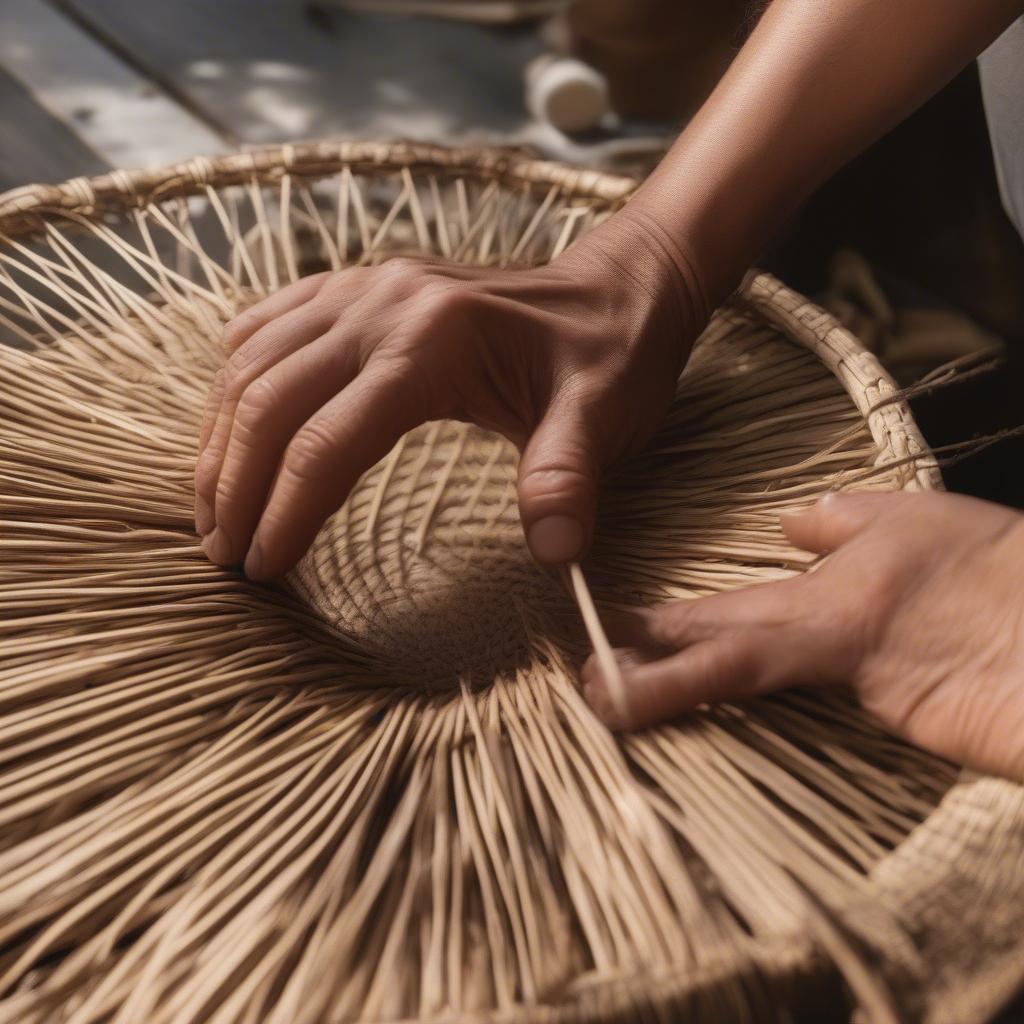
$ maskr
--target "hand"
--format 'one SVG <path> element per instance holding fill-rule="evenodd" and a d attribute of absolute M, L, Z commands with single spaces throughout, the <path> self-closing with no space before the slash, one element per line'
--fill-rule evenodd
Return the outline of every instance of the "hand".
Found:
<path fill-rule="evenodd" d="M 621 655 L 627 695 L 625 719 L 615 713 L 594 658 L 584 666 L 585 693 L 599 715 L 614 727 L 635 728 L 679 714 L 702 703 L 749 698 L 797 684 L 851 687 L 863 706 L 891 730 L 936 753 L 979 769 L 1024 780 L 1024 515 L 1000 506 L 952 494 L 862 494 L 832 495 L 808 511 L 783 517 L 783 530 L 799 548 L 829 556 L 815 571 L 776 583 L 656 607 L 614 625 L 613 641 L 629 646 Z"/>
<path fill-rule="evenodd" d="M 196 473 L 196 525 L 209 558 L 222 565 L 240 564 L 253 579 L 278 577 L 294 565 L 361 475 L 387 454 L 403 433 L 430 419 L 457 418 L 500 432 L 520 447 L 519 493 L 521 517 L 533 555 L 549 564 L 578 558 L 590 542 L 600 473 L 610 462 L 641 445 L 662 422 L 692 340 L 708 316 L 687 279 L 688 264 L 673 265 L 671 249 L 640 244 L 619 214 L 552 264 L 529 270 L 482 269 L 393 260 L 375 268 L 359 268 L 302 279 L 241 314 L 225 328 L 227 364 L 214 383 L 203 427 Z"/>

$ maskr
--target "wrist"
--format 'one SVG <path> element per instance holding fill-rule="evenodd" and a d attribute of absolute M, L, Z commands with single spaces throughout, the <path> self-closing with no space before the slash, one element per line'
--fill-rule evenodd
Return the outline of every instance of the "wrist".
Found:
<path fill-rule="evenodd" d="M 678 240 L 648 212 L 630 204 L 598 227 L 559 258 L 559 262 L 576 276 L 595 276 L 597 287 L 606 291 L 610 275 L 624 283 L 631 296 L 630 306 L 644 306 L 643 320 L 678 338 L 686 352 L 707 323 L 714 309 L 698 260 L 682 240 Z"/>

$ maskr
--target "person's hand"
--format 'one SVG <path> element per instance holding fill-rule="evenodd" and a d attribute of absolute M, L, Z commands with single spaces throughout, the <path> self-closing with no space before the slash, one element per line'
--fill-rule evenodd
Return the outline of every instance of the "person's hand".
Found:
<path fill-rule="evenodd" d="M 578 558 L 590 542 L 600 473 L 611 461 L 643 444 L 664 418 L 689 347 L 708 315 L 688 265 L 667 241 L 640 243 L 620 214 L 545 268 L 508 270 L 445 266 L 395 259 L 374 268 L 351 269 L 302 279 L 241 314 L 225 328 L 226 366 L 215 382 L 205 416 L 196 473 L 196 525 L 208 557 L 222 565 L 242 564 L 253 579 L 281 576 L 302 556 L 327 518 L 338 509 L 359 477 L 387 454 L 403 433 L 428 420 L 457 417 L 500 432 L 520 447 L 519 495 L 521 516 L 530 548 L 539 562 L 556 563 Z"/>
<path fill-rule="evenodd" d="M 797 547 L 829 556 L 815 571 L 783 581 L 697 599 L 669 603 L 610 623 L 620 654 L 626 691 L 626 716 L 617 714 L 594 657 L 583 667 L 584 692 L 599 715 L 612 727 L 636 729 L 707 703 L 743 699 L 798 684 L 850 686 L 864 707 L 894 732 L 931 751 L 979 769 L 1024 780 L 1024 514 L 967 497 L 944 494 L 864 494 L 832 495 L 810 510 L 782 518 L 785 532 Z"/>

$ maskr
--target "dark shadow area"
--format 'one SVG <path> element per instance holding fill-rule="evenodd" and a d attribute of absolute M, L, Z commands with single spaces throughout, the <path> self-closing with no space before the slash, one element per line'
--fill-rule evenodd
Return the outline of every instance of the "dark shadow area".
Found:
<path fill-rule="evenodd" d="M 1024 245 L 1003 211 L 998 193 L 976 67 L 972 65 L 940 94 L 820 189 L 763 262 L 792 287 L 812 296 L 824 291 L 833 255 L 841 248 L 853 249 L 868 260 L 894 306 L 960 310 L 1005 341 L 1010 355 L 1005 366 L 991 374 L 914 401 L 915 416 L 931 446 L 942 446 L 1011 429 L 1024 422 Z M 944 470 L 949 489 L 1024 507 L 1024 440 L 1011 440 Z"/>

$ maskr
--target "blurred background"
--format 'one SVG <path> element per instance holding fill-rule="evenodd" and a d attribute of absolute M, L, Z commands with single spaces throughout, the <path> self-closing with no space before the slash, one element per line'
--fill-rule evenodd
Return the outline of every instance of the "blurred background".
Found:
<path fill-rule="evenodd" d="M 6 143 L 0 151 L 0 191 L 31 182 L 63 180 L 119 167 L 154 166 L 206 153 L 314 138 L 416 139 L 452 145 L 492 144 L 522 147 L 545 156 L 643 176 L 717 82 L 755 21 L 758 4 L 743 0 L 370 0 L 0 0 L 0 110 Z M 933 446 L 1010 431 L 1024 420 L 1024 247 L 1000 207 L 977 72 L 973 64 L 936 98 L 821 189 L 759 263 L 830 307 L 907 386 L 949 360 L 1002 346 L 1008 356 L 999 369 L 914 398 L 915 414 Z M 1011 439 L 946 469 L 950 487 L 1024 507 L 1024 443 Z"/>

